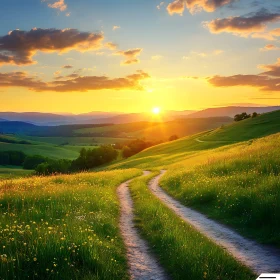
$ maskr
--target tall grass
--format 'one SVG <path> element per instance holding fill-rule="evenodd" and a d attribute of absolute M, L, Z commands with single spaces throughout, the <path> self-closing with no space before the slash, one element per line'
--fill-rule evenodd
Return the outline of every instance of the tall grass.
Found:
<path fill-rule="evenodd" d="M 22 179 L 12 180 L 0 183 L 0 271 L 1 279 L 124 279 L 128 279 L 124 245 L 120 236 L 118 225 L 119 213 L 119 206 L 116 194 L 116 188 L 120 183 L 142 173 L 135 169 L 129 170 L 82 174 L 51 177 L 46 178 L 34 177 L 30 179 Z"/>
<path fill-rule="evenodd" d="M 279 146 L 280 135 L 278 134 L 257 140 L 246 142 L 241 145 L 216 150 L 209 154 L 207 154 L 201 164 L 193 167 L 188 165 L 188 161 L 183 162 L 170 169 L 163 178 L 161 182 L 162 187 L 172 195 L 186 205 L 195 208 L 211 217 L 236 228 L 243 234 L 256 239 L 262 242 L 276 244 L 280 247 L 280 161 L 280 144 Z"/>
<path fill-rule="evenodd" d="M 147 187 L 147 183 L 156 173 L 149 176 L 137 178 L 130 185 L 135 207 L 136 221 L 141 233 L 160 260 L 161 264 L 165 267 L 171 276 L 171 279 L 207 279 L 248 280 L 257 278 L 248 269 L 239 263 L 223 249 L 208 239 L 182 220 L 154 196 L 150 192 Z"/>

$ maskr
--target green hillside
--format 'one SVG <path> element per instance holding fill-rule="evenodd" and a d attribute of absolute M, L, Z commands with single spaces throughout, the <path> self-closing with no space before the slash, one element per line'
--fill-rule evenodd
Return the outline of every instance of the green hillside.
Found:
<path fill-rule="evenodd" d="M 219 117 L 215 118 L 187 119 L 178 119 L 173 121 L 165 122 L 143 122 L 122 124 L 110 125 L 102 127 L 88 128 L 76 130 L 75 132 L 80 135 L 86 135 L 90 134 L 98 136 L 98 135 L 106 137 L 116 137 L 139 138 L 144 138 L 148 140 L 158 141 L 160 140 L 164 141 L 168 140 L 171 136 L 175 134 L 179 137 L 183 137 L 204 131 L 216 128 L 227 124 L 232 123 L 232 119 L 228 117 Z"/>
<path fill-rule="evenodd" d="M 148 149 L 126 160 L 110 165 L 109 169 L 134 167 L 149 170 L 167 169 L 167 173 L 163 177 L 161 184 L 164 189 L 184 204 L 193 207 L 209 216 L 233 227 L 245 235 L 266 243 L 273 243 L 280 247 L 280 210 L 279 205 L 280 197 L 279 180 L 280 168 L 280 132 L 280 124 L 279 120 L 280 112 L 278 111 L 262 115 L 253 119 L 245 120 L 211 132 L 206 132 L 180 139 L 170 143 L 165 143 Z M 260 229 L 260 221 L 263 221 Z"/>
<path fill-rule="evenodd" d="M 217 129 L 205 136 L 200 138 L 200 140 L 207 141 L 243 141 L 247 140 L 266 136 L 275 133 L 280 132 L 280 111 L 276 111 L 264 114 L 259 116 L 255 118 L 246 119 L 246 120 L 231 124 Z"/>

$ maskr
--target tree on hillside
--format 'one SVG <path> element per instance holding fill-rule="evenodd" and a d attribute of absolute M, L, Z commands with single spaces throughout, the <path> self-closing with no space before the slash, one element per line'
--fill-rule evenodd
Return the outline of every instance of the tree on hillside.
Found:
<path fill-rule="evenodd" d="M 255 112 L 252 114 L 252 118 L 254 118 L 258 116 L 259 116 L 259 114 Z"/>
<path fill-rule="evenodd" d="M 234 117 L 234 121 L 237 121 L 235 122 L 241 121 L 247 119 L 251 117 L 251 115 L 246 113 L 247 112 L 244 112 L 240 114 L 236 114 Z"/>
<path fill-rule="evenodd" d="M 170 135 L 169 141 L 173 141 L 178 139 L 180 138 L 176 135 L 172 135 L 171 137 Z"/>

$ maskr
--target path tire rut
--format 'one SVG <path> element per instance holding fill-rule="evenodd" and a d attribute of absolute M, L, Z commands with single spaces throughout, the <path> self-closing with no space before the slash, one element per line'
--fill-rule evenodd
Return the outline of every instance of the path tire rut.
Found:
<path fill-rule="evenodd" d="M 243 237 L 231 229 L 221 224 L 206 217 L 206 216 L 183 205 L 169 195 L 159 187 L 159 181 L 161 177 L 166 171 L 162 170 L 161 174 L 152 179 L 149 183 L 150 190 L 182 219 L 193 226 L 199 231 L 217 244 L 224 248 L 238 260 L 245 265 L 250 268 L 257 274 L 264 273 L 273 273 L 280 272 L 280 250 L 267 246 L 259 244 L 256 242 Z"/>
<path fill-rule="evenodd" d="M 121 231 L 127 251 L 127 256 L 129 267 L 129 271 L 132 279 L 137 280 L 167 280 L 169 279 L 162 268 L 157 261 L 150 252 L 147 244 L 140 236 L 133 222 L 134 218 L 133 211 L 133 203 L 128 186 L 130 181 L 129 181 L 122 184 L 118 187 L 117 192 L 120 201 L 121 207 L 120 227 Z M 150 173 L 145 170 L 144 175 L 148 175 Z"/>

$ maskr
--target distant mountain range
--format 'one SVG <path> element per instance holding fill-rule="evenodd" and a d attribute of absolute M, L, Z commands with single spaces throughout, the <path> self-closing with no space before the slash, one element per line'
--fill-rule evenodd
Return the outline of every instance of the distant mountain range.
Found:
<path fill-rule="evenodd" d="M 209 108 L 204 110 L 198 111 L 187 110 L 183 111 L 162 111 L 159 116 L 152 115 L 151 113 L 130 113 L 108 112 L 102 112 L 96 111 L 78 115 L 70 114 L 56 114 L 50 113 L 28 112 L 23 113 L 9 112 L 0 112 L 0 122 L 7 121 L 18 121 L 41 126 L 53 126 L 75 124 L 116 124 L 147 121 L 169 121 L 181 118 L 198 118 L 221 117 L 234 117 L 236 114 L 244 112 L 251 113 L 255 112 L 260 113 L 265 113 L 277 110 L 280 110 L 280 106 L 262 107 L 246 107 L 231 106 L 227 107 Z"/>
<path fill-rule="evenodd" d="M 132 113 L 106 112 L 100 112 L 96 111 L 83 114 L 76 115 L 70 114 L 56 114 L 50 113 L 28 112 L 23 113 L 9 112 L 0 112 L 0 121 L 19 121 L 37 125 L 42 126 L 52 126 L 72 124 L 97 124 L 112 123 L 116 124 L 143 121 L 150 121 L 152 116 L 150 113 Z M 160 120 L 165 121 L 173 120 L 179 116 L 184 116 L 183 117 L 195 112 L 196 111 L 187 110 L 185 111 L 168 111 L 162 112 L 160 116 Z"/>
<path fill-rule="evenodd" d="M 280 106 L 259 107 L 245 107 L 233 106 L 230 106 L 226 107 L 210 108 L 193 113 L 189 115 L 188 114 L 188 118 L 202 118 L 215 117 L 226 116 L 233 117 L 237 114 L 244 112 L 248 113 L 246 114 L 251 114 L 254 112 L 256 112 L 260 114 L 265 113 L 271 112 L 273 111 L 280 110 Z"/>

